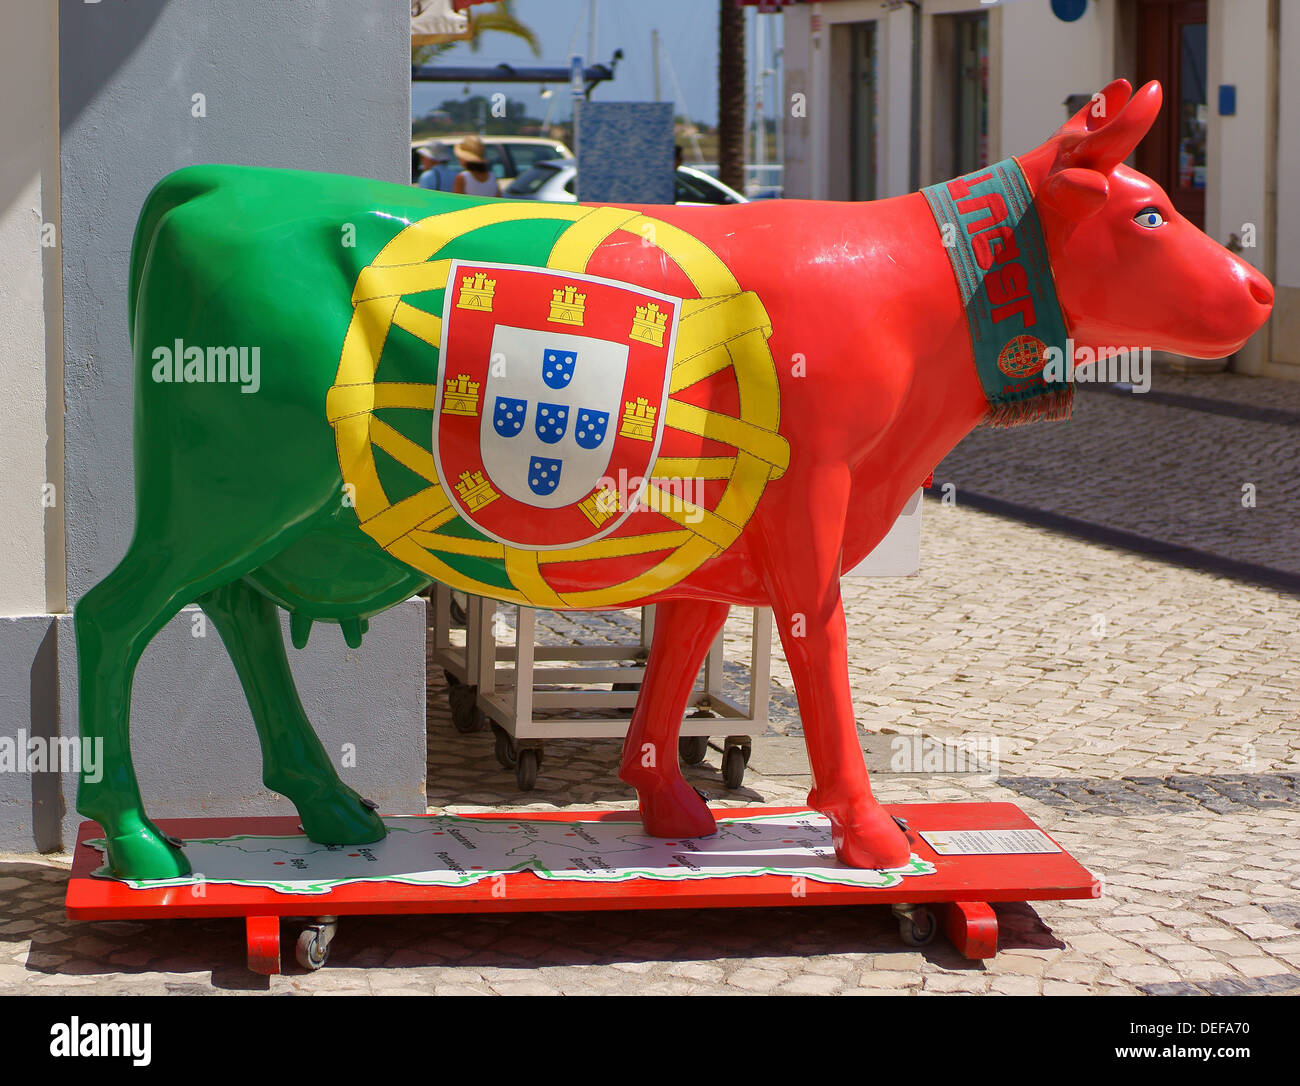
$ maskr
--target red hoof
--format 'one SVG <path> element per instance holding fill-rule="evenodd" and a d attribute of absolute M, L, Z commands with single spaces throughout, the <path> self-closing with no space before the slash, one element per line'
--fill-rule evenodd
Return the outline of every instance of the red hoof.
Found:
<path fill-rule="evenodd" d="M 709 836 L 716 832 L 716 822 L 705 800 L 680 778 L 671 785 L 651 791 L 639 793 L 639 809 L 645 831 L 652 836 L 670 838 L 681 837 L 685 838 Z"/>
<path fill-rule="evenodd" d="M 810 805 L 821 811 L 831 822 L 834 848 L 838 859 L 849 867 L 884 870 L 906 866 L 910 860 L 912 848 L 905 835 L 890 815 L 872 799 L 865 805 L 860 803 L 842 808 L 819 806 L 810 796 Z"/>

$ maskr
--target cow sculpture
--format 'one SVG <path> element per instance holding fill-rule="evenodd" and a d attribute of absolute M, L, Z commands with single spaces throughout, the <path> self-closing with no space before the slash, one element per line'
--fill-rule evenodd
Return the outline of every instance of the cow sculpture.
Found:
<path fill-rule="evenodd" d="M 892 868 L 908 861 L 907 837 L 873 797 L 855 729 L 839 578 L 878 543 L 928 472 L 975 426 L 1068 416 L 1072 387 L 1043 376 L 1047 347 L 1162 348 L 1204 358 L 1232 353 L 1269 317 L 1273 291 L 1263 276 L 1184 220 L 1153 181 L 1122 164 L 1157 118 L 1161 89 L 1115 81 L 1036 150 L 924 192 L 871 203 L 776 201 L 721 208 L 554 205 L 470 198 L 322 174 L 216 166 L 189 167 L 164 179 L 146 199 L 132 249 L 129 317 L 136 362 L 136 530 L 126 556 L 76 607 L 82 735 L 104 740 L 104 775 L 81 783 L 77 808 L 103 825 L 113 874 L 164 879 L 189 872 L 182 849 L 146 817 L 129 753 L 129 702 L 134 667 L 149 641 L 181 607 L 197 600 L 218 629 L 244 686 L 263 749 L 265 785 L 294 802 L 307 836 L 320 843 L 372 843 L 386 832 L 372 805 L 343 783 L 305 716 L 286 659 L 276 608 L 288 609 L 297 645 L 314 621 L 336 621 L 355 644 L 369 618 L 438 580 L 472 593 L 544 608 L 660 607 L 646 673 L 625 744 L 619 776 L 635 788 L 647 832 L 674 837 L 711 834 L 715 818 L 678 769 L 676 736 L 694 677 L 731 604 L 772 606 L 796 687 L 814 783 L 808 803 L 830 819 L 837 857 L 852 867 Z"/>

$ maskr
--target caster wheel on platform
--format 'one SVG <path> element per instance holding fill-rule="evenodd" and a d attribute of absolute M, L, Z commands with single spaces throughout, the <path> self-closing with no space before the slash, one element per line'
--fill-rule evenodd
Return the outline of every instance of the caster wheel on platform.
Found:
<path fill-rule="evenodd" d="M 724 753 L 722 763 L 722 776 L 724 785 L 729 789 L 734 790 L 741 787 L 743 780 L 747 762 L 744 749 L 737 746 L 727 747 Z"/>
<path fill-rule="evenodd" d="M 519 751 L 516 757 L 516 778 L 519 789 L 524 792 L 531 791 L 535 786 L 541 759 L 540 752 L 534 748 L 526 748 Z"/>
<path fill-rule="evenodd" d="M 310 925 L 301 932 L 297 941 L 295 955 L 298 962 L 303 968 L 312 971 L 318 970 L 328 961 L 331 943 L 336 930 L 336 924 L 333 920 Z"/>
<path fill-rule="evenodd" d="M 708 747 L 708 737 L 704 736 L 679 737 L 679 756 L 685 764 L 694 766 L 700 764 L 707 755 Z"/>
<path fill-rule="evenodd" d="M 444 669 L 444 677 L 446 684 L 449 688 L 461 685 L 462 683 L 460 679 L 453 673 L 450 670 Z"/>
<path fill-rule="evenodd" d="M 908 946 L 917 947 L 928 945 L 934 938 L 937 931 L 937 919 L 929 909 L 917 909 L 910 914 L 899 917 L 899 931 L 902 942 Z"/>
<path fill-rule="evenodd" d="M 511 770 L 516 769 L 517 759 L 514 744 L 510 735 L 498 725 L 492 725 L 495 735 L 494 752 L 498 761 L 504 769 Z"/>
<path fill-rule="evenodd" d="M 458 732 L 466 734 L 480 731 L 484 723 L 484 718 L 476 703 L 477 692 L 476 687 L 458 683 L 449 688 L 448 693 L 453 725 Z"/>

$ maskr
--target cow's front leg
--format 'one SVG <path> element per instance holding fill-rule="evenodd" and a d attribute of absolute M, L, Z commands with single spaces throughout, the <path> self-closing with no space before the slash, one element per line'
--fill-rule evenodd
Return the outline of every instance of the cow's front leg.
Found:
<path fill-rule="evenodd" d="M 263 753 L 263 780 L 267 787 L 287 797 L 298 811 L 304 832 L 313 841 L 325 844 L 365 844 L 384 838 L 386 827 L 365 800 L 341 781 L 304 711 L 287 660 L 276 608 L 268 599 L 241 579 L 203 595 L 198 602 L 212 619 L 230 655 L 246 695 Z"/>
<path fill-rule="evenodd" d="M 728 615 L 729 605 L 717 602 L 677 600 L 658 604 L 647 670 L 624 744 L 619 777 L 637 790 L 643 825 L 648 834 L 663 837 L 703 837 L 716 832 L 716 823 L 704 800 L 683 778 L 679 766 L 678 741 L 683 715 L 701 664 Z"/>
<path fill-rule="evenodd" d="M 844 527 L 851 482 L 846 466 L 832 465 L 810 474 L 782 506 L 779 515 L 764 519 L 761 528 L 765 579 L 796 690 L 813 780 L 808 804 L 831 820 L 835 851 L 841 861 L 853 867 L 884 869 L 906 865 L 911 851 L 905 835 L 872 794 L 857 733 L 848 680 L 847 635 L 839 584 Z"/>

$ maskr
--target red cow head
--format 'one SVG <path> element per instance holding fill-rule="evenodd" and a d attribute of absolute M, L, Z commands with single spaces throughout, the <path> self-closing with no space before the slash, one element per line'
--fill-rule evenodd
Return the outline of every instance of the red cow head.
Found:
<path fill-rule="evenodd" d="M 1268 319 L 1275 294 L 1265 276 L 1202 232 L 1175 211 L 1167 194 L 1150 178 L 1122 164 L 1152 126 L 1163 100 L 1159 83 L 1151 81 L 1134 94 L 1126 79 L 1112 82 L 1044 144 L 1018 159 L 1034 191 L 1067 326 L 1077 343 L 1094 349 L 1151 347 L 1197 357 L 1221 357 L 1236 351 Z"/>

